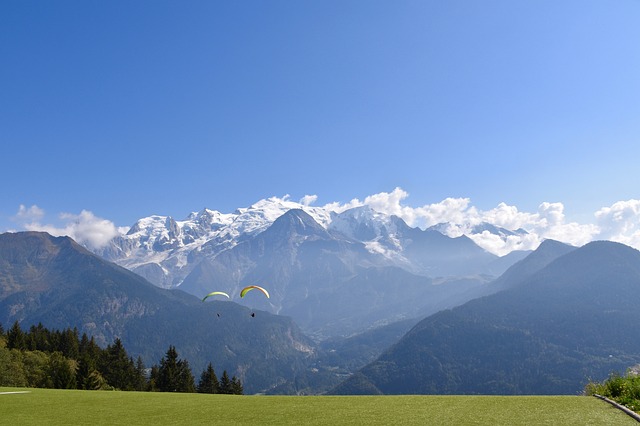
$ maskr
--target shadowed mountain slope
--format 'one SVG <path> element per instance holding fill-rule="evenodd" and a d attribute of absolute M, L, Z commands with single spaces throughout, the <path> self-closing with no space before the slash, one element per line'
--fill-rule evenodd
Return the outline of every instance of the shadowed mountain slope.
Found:
<path fill-rule="evenodd" d="M 435 314 L 421 321 L 398 342 L 376 360 L 334 389 L 336 394 L 380 393 L 387 394 L 578 394 L 589 379 L 603 380 L 611 371 L 622 371 L 640 361 L 640 341 L 637 337 L 637 326 L 640 322 L 640 252 L 618 243 L 595 242 L 576 249 L 547 244 L 529 264 L 514 265 L 514 271 L 508 271 L 501 285 L 507 290 L 474 300 L 456 308 Z M 549 262 L 542 260 L 551 258 L 563 251 L 567 252 Z"/>
<path fill-rule="evenodd" d="M 241 379 L 248 393 L 265 390 L 291 379 L 306 367 L 308 360 L 316 352 L 313 343 L 303 335 L 289 318 L 258 311 L 255 318 L 250 316 L 251 310 L 232 302 L 217 301 L 204 303 L 197 298 L 178 290 L 167 290 L 156 287 L 137 275 L 90 253 L 67 237 L 53 237 L 45 233 L 27 232 L 0 234 L 0 322 L 6 327 L 16 321 L 26 328 L 39 322 L 51 329 L 73 327 L 94 337 L 103 347 L 119 337 L 132 357 L 140 355 L 148 366 L 158 363 L 170 345 L 174 345 L 181 356 L 189 361 L 197 377 L 210 361 L 218 371 L 226 370 Z"/>

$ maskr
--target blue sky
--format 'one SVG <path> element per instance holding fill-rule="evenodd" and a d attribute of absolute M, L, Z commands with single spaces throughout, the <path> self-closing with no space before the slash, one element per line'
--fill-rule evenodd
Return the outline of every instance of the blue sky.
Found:
<path fill-rule="evenodd" d="M 118 226 L 131 226 L 138 218 L 157 213 L 180 219 L 203 207 L 229 212 L 268 197 L 317 195 L 318 205 L 403 190 L 402 205 L 416 208 L 439 203 L 448 198 L 464 199 L 480 211 L 492 211 L 501 203 L 535 215 L 543 203 L 562 203 L 564 215 L 582 226 L 596 221 L 593 214 L 620 201 L 633 234 L 638 228 L 640 133 L 640 4 L 638 0 L 352 1 L 9 1 L 0 2 L 0 140 L 2 144 L 0 231 L 24 229 L 18 212 L 37 211 L 41 223 L 59 223 L 85 210 Z"/>

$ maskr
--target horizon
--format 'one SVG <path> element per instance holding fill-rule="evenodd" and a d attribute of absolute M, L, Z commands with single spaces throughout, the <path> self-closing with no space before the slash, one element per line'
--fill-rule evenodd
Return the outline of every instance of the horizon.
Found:
<path fill-rule="evenodd" d="M 393 192 L 370 195 L 363 200 L 353 199 L 346 203 L 330 203 L 316 207 L 317 196 L 308 195 L 295 202 L 288 195 L 259 200 L 249 206 L 237 208 L 232 214 L 206 208 L 191 213 L 186 218 L 173 218 L 179 227 L 189 223 L 194 215 L 198 215 L 205 210 L 216 212 L 222 217 L 217 220 L 225 227 L 232 226 L 236 222 L 228 217 L 240 217 L 246 214 L 256 214 L 269 226 L 278 216 L 291 209 L 300 208 L 311 214 L 318 223 L 326 228 L 332 220 L 330 215 L 365 206 L 382 215 L 399 217 L 412 227 L 424 230 L 437 225 L 438 231 L 450 237 L 467 236 L 482 248 L 495 255 L 502 256 L 517 250 L 534 250 L 545 240 L 550 239 L 578 247 L 593 241 L 602 240 L 619 242 L 640 250 L 637 233 L 630 236 L 625 232 L 632 218 L 627 217 L 627 222 L 620 219 L 639 204 L 634 200 L 616 203 L 610 207 L 604 207 L 595 213 L 597 224 L 582 224 L 567 221 L 563 212 L 564 206 L 560 203 L 542 203 L 535 213 L 517 211 L 517 207 L 502 203 L 494 209 L 483 211 L 470 204 L 470 200 L 448 198 L 439 203 L 413 208 L 402 203 L 410 195 L 400 188 L 395 188 Z M 27 208 L 21 204 L 17 218 L 22 220 L 22 230 L 10 230 L 6 232 L 35 231 L 46 232 L 54 236 L 69 236 L 92 250 L 103 248 L 115 237 L 126 235 L 131 227 L 126 226 L 119 227 L 109 220 L 95 216 L 92 212 L 84 210 L 78 215 L 60 214 L 58 225 L 40 222 L 46 214 L 36 206 Z M 152 215 L 138 220 L 143 228 L 166 227 L 165 220 L 171 215 Z M 510 235 L 498 235 L 482 228 L 485 223 L 509 231 L 515 231 Z M 161 218 L 161 225 L 148 220 Z M 253 232 L 255 225 L 243 232 Z M 479 231 L 473 228 L 480 225 Z"/>

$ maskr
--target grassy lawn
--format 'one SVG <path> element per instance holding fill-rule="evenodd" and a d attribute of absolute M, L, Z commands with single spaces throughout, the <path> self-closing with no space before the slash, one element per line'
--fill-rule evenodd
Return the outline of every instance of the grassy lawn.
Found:
<path fill-rule="evenodd" d="M 593 397 L 565 396 L 354 396 L 347 397 L 331 396 L 237 396 L 213 395 L 30 389 L 0 388 L 0 417 L 3 425 L 72 425 L 76 424 L 109 425 L 180 425 L 205 424 L 280 425 L 284 424 L 327 425 L 346 424 L 375 425 L 575 425 L 637 425 L 636 421 L 610 405 Z M 28 393 L 2 394 L 11 391 L 28 391 Z"/>

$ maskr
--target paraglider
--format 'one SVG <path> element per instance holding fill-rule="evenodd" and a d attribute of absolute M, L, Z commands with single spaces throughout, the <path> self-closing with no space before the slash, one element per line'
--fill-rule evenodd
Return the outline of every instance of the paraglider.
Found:
<path fill-rule="evenodd" d="M 240 295 L 241 298 L 245 296 L 248 292 L 254 289 L 256 289 L 260 291 L 268 298 L 270 298 L 270 296 L 267 290 L 259 286 L 253 285 L 245 287 L 241 290 Z"/>
<path fill-rule="evenodd" d="M 245 287 L 241 290 L 240 295 L 241 298 L 245 297 L 246 294 L 250 291 L 255 289 L 260 291 L 261 292 L 268 298 L 270 298 L 270 296 L 267 290 L 259 286 L 253 285 Z M 251 317 L 255 317 L 255 312 L 251 312 Z"/>
<path fill-rule="evenodd" d="M 214 291 L 212 292 L 207 294 L 202 300 L 203 302 L 208 298 L 217 295 L 224 296 L 230 299 L 229 295 L 227 293 L 220 291 Z M 220 313 L 216 313 L 216 314 L 218 318 L 221 316 Z"/>
<path fill-rule="evenodd" d="M 228 298 L 230 298 L 228 294 L 224 292 L 218 291 L 213 291 L 205 296 L 202 300 L 203 302 L 208 298 L 215 295 L 219 295 L 224 296 Z"/>

